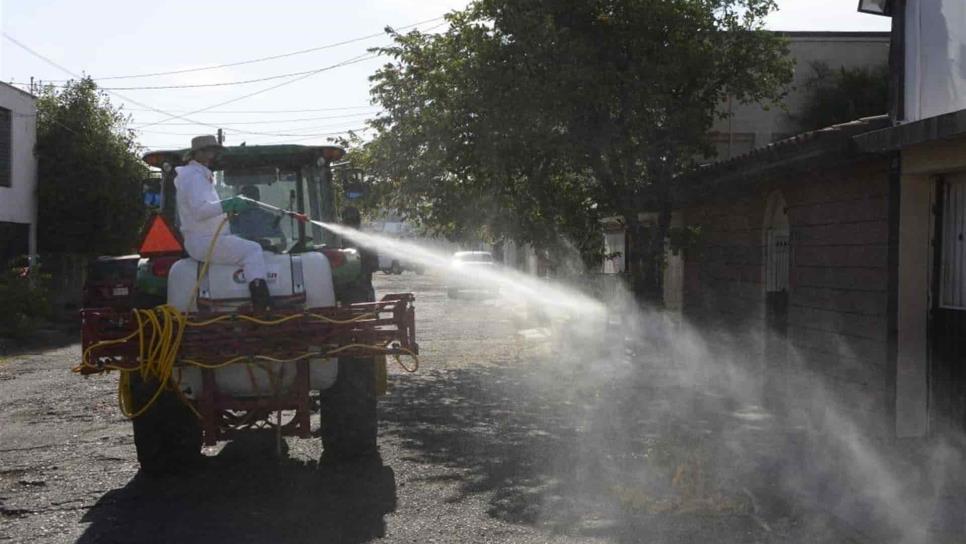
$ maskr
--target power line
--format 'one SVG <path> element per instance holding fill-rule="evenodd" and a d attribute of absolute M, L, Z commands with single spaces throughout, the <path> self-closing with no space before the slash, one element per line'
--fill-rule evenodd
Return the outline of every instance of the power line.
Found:
<path fill-rule="evenodd" d="M 252 145 L 281 145 L 301 142 L 306 140 L 317 139 L 318 136 L 312 136 L 310 137 L 305 137 L 293 139 L 274 141 L 262 142 Z M 331 134 L 331 136 L 341 135 L 350 132 L 364 132 L 371 129 L 371 127 L 361 127 L 357 129 L 349 129 L 345 131 Z"/>
<path fill-rule="evenodd" d="M 322 120 L 348 119 L 371 116 L 379 112 L 363 112 L 359 113 L 331 116 L 325 116 L 283 119 L 254 121 L 232 122 L 218 122 L 219 126 L 224 127 L 242 125 L 282 124 L 283 123 L 298 123 Z M 180 122 L 163 123 L 164 126 L 183 126 L 194 125 L 194 123 Z M 131 127 L 137 129 L 143 125 L 137 124 Z"/>
<path fill-rule="evenodd" d="M 337 68 L 369 60 L 378 56 L 366 53 L 339 63 L 325 67 L 269 87 L 265 88 L 231 99 L 214 104 L 210 106 L 189 112 L 187 115 L 192 115 L 203 112 L 246 99 L 308 78 L 323 72 Z M 175 118 L 191 121 L 191 119 L 186 119 L 182 116 L 173 114 L 167 114 L 169 116 L 162 120 L 142 125 L 142 128 L 159 124 Z M 208 126 L 213 126 L 206 123 L 197 123 Z"/>
<path fill-rule="evenodd" d="M 233 110 L 211 111 L 206 113 L 210 115 L 219 114 L 267 114 L 290 113 L 304 113 L 330 111 L 340 111 L 360 109 L 375 109 L 379 107 L 374 105 L 361 105 L 359 106 L 352 106 L 324 108 L 306 109 L 284 110 Z M 155 111 L 150 109 L 125 108 L 126 111 L 142 112 Z M 172 110 L 172 112 L 181 113 L 187 113 L 188 110 Z"/>
<path fill-rule="evenodd" d="M 281 140 L 272 140 L 261 142 L 250 143 L 250 145 L 279 145 L 295 143 L 317 139 L 326 136 L 336 136 L 346 134 L 350 132 L 363 132 L 371 129 L 371 127 L 359 127 L 357 128 L 347 129 L 343 131 L 312 135 L 302 136 L 298 138 L 294 138 Z M 165 145 L 158 144 L 152 145 L 143 145 L 142 147 L 151 150 L 162 150 L 181 149 L 186 147 L 185 142 Z"/>
<path fill-rule="evenodd" d="M 292 133 L 266 132 L 254 131 L 226 128 L 225 131 L 232 133 L 246 135 L 271 136 L 278 137 L 300 137 L 323 136 L 334 134 L 338 134 L 352 130 L 359 130 L 359 128 L 347 128 L 343 129 L 339 132 L 329 132 L 320 134 Z M 330 127 L 316 127 L 312 130 L 323 130 L 330 129 L 333 127 L 329 126 Z"/>
<path fill-rule="evenodd" d="M 319 68 L 314 69 L 275 75 L 245 80 L 214 83 L 192 84 L 164 85 L 144 86 L 122 87 L 97 87 L 105 91 L 155 90 L 188 89 L 222 87 L 244 85 L 274 80 L 308 74 L 316 72 Z M 61 84 L 59 85 L 49 84 L 55 87 L 62 88 L 67 86 L 67 84 Z"/>
<path fill-rule="evenodd" d="M 281 54 L 235 62 L 208 66 L 170 71 L 131 75 L 111 76 L 96 78 L 95 81 L 142 78 L 182 74 L 257 63 L 289 57 L 332 48 L 384 36 L 386 32 L 380 32 L 343 41 Z M 434 18 L 396 28 L 402 30 L 445 19 L 442 15 Z M 429 30 L 437 28 L 443 25 L 438 25 Z"/>
<path fill-rule="evenodd" d="M 240 135 L 255 135 L 284 137 L 291 136 L 312 136 L 314 133 L 304 132 L 270 132 L 252 131 L 228 128 L 223 129 L 228 133 L 232 133 Z M 175 132 L 144 130 L 135 128 L 134 130 L 141 133 L 148 134 L 168 135 L 177 136 L 196 136 L 197 133 Z M 329 130 L 340 128 L 329 125 L 327 126 L 305 127 L 301 130 L 306 131 Z M 343 129 L 346 130 L 356 130 L 354 129 Z M 326 133 L 322 135 L 332 134 Z"/>
<path fill-rule="evenodd" d="M 106 91 L 134 91 L 211 88 L 225 87 L 251 84 L 314 73 L 317 69 L 306 70 L 242 80 L 212 83 L 184 84 L 156 85 L 121 87 L 107 87 L 99 86 L 100 89 Z M 67 83 L 56 84 L 54 83 L 47 83 L 50 85 L 61 88 L 66 87 Z M 100 81 L 108 79 L 119 79 L 116 77 L 112 78 L 91 78 L 95 81 Z M 442 24 L 426 29 L 429 31 L 439 28 Z M 21 87 L 30 84 L 20 83 Z"/>
<path fill-rule="evenodd" d="M 320 69 L 308 74 L 238 97 L 190 112 L 186 115 L 192 115 L 232 103 L 300 81 L 324 71 L 364 60 L 376 56 L 366 54 Z M 114 91 L 105 91 L 112 95 L 139 106 L 167 116 L 165 119 L 142 126 L 141 128 L 158 124 L 171 119 L 179 119 L 199 125 L 218 129 L 218 126 L 193 120 L 184 115 L 172 114 L 131 99 Z M 4 32 L 3 37 L 34 56 L 75 78 L 80 78 L 74 72 L 49 58 L 35 51 L 28 46 Z M 309 139 L 320 136 L 337 135 L 352 131 L 364 130 L 368 127 L 357 129 L 347 129 L 343 131 L 309 136 L 303 135 L 292 135 L 296 136 L 303 136 L 300 140 Z M 225 129 L 228 131 L 243 134 L 278 136 L 283 134 L 269 133 L 262 133 L 237 129 Z"/>
<path fill-rule="evenodd" d="M 49 58 L 41 54 L 4 32 L 3 37 L 27 52 L 43 61 L 77 79 L 81 79 L 81 76 L 79 76 L 72 71 Z M 157 108 L 154 108 L 145 104 L 131 99 L 113 91 L 108 91 L 108 93 L 121 99 L 139 106 L 164 115 L 170 115 L 167 119 L 178 118 L 187 121 L 193 120 L 183 116 L 170 114 Z M 219 127 L 205 123 L 197 123 L 197 124 L 214 128 Z"/>
<path fill-rule="evenodd" d="M 216 83 L 145 86 L 129 87 L 97 87 L 106 92 L 140 90 L 164 90 L 221 87 L 243 85 L 299 76 L 309 76 L 338 67 L 354 64 L 379 57 L 378 55 L 366 53 L 350 60 L 319 68 L 246 80 Z M 65 88 L 69 84 L 61 84 L 57 85 L 48 83 L 47 85 L 59 88 Z M 26 87 L 30 85 L 26 83 L 14 83 L 14 85 Z"/>
<path fill-rule="evenodd" d="M 207 111 L 285 86 L 308 78 L 319 73 L 369 59 L 377 56 L 366 53 L 339 63 L 318 69 L 305 75 L 228 100 L 190 112 L 185 115 L 173 114 L 131 99 L 115 91 L 104 91 L 110 94 L 144 108 L 148 109 L 166 116 L 164 119 L 143 125 L 142 128 L 159 124 L 172 119 L 179 119 L 199 125 L 217 129 L 219 126 L 194 120 L 186 116 Z M 69 69 L 41 54 L 4 32 L 3 34 L 5 38 L 34 56 L 75 78 L 81 78 Z M 235 129 L 234 132 L 243 132 Z"/>

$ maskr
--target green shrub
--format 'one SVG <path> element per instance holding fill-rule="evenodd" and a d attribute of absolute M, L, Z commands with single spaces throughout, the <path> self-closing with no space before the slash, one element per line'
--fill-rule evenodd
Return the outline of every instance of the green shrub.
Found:
<path fill-rule="evenodd" d="M 27 337 L 34 332 L 40 321 L 49 316 L 50 308 L 49 301 L 48 276 L 42 273 L 37 263 L 31 266 L 26 258 L 18 258 L 3 265 L 0 271 L 0 336 L 19 340 Z"/>

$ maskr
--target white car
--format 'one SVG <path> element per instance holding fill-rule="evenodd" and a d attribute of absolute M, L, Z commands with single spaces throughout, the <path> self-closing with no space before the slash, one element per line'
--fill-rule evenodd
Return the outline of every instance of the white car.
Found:
<path fill-rule="evenodd" d="M 446 278 L 446 289 L 448 297 L 455 298 L 462 291 L 472 291 L 492 293 L 496 293 L 500 290 L 497 285 L 485 280 L 481 277 L 480 270 L 493 270 L 496 266 L 491 252 L 483 251 L 460 251 L 453 255 Z"/>
<path fill-rule="evenodd" d="M 419 275 L 425 274 L 425 267 L 421 264 L 405 260 L 402 260 L 387 254 L 379 253 L 379 269 L 386 274 L 400 274 L 406 270 L 412 271 Z"/>

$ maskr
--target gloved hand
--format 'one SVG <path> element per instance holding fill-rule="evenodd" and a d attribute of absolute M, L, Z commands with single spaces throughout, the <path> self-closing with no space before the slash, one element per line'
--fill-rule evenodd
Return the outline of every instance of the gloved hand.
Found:
<path fill-rule="evenodd" d="M 222 209 L 225 213 L 239 213 L 252 207 L 252 204 L 246 199 L 236 196 L 220 201 Z"/>

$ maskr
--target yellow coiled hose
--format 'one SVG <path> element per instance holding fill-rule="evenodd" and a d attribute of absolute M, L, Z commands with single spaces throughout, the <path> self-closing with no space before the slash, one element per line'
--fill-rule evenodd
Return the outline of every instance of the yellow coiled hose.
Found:
<path fill-rule="evenodd" d="M 137 325 L 137 330 L 124 338 L 100 341 L 88 347 L 82 355 L 82 363 L 73 369 L 76 373 L 85 368 L 120 370 L 118 389 L 119 405 L 125 416 L 131 419 L 138 417 L 148 411 L 167 388 L 172 387 L 195 414 L 199 415 L 190 402 L 181 392 L 178 384 L 170 384 L 186 327 L 205 327 L 229 319 L 238 319 L 264 326 L 275 326 L 306 315 L 327 323 L 338 324 L 348 324 L 373 317 L 374 314 L 363 314 L 347 320 L 336 320 L 317 314 L 292 315 L 273 320 L 265 320 L 250 316 L 219 316 L 203 321 L 191 321 L 185 313 L 170 305 L 166 304 L 150 309 L 132 309 Z M 278 363 L 288 363 L 310 358 L 328 358 L 351 349 L 369 350 L 376 354 L 389 354 L 392 350 L 379 345 L 353 344 L 332 349 L 325 353 L 309 352 L 287 359 L 279 359 L 268 355 L 238 356 L 216 363 L 206 363 L 182 358 L 183 363 L 206 369 L 216 369 L 240 362 L 255 359 Z M 127 342 L 138 338 L 138 368 L 128 368 L 107 364 L 98 366 L 89 361 L 90 354 L 98 348 Z M 139 372 L 143 380 L 155 379 L 159 385 L 149 400 L 139 408 L 135 408 L 130 385 L 130 377 L 132 372 Z M 194 286 L 188 306 L 193 305 L 198 295 L 201 280 L 207 272 L 216 241 L 227 222 L 227 217 L 220 224 L 209 246 L 199 275 Z M 411 367 L 403 364 L 398 354 L 393 353 L 396 362 L 407 372 L 414 372 L 418 369 L 419 359 L 417 354 L 405 348 L 396 348 L 414 359 Z"/>

